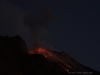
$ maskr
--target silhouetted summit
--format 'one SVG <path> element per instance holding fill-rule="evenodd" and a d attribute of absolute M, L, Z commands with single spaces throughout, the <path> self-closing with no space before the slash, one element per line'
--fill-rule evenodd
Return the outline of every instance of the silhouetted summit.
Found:
<path fill-rule="evenodd" d="M 63 52 L 51 51 L 46 49 L 38 48 L 36 49 L 37 51 L 34 50 L 30 52 L 33 52 L 33 54 L 29 54 L 29 50 L 28 52 L 27 47 L 24 40 L 19 36 L 12 37 L 4 36 L 0 36 L 0 75 L 65 75 L 74 73 L 77 74 L 82 73 L 80 74 L 84 73 L 88 73 L 88 74 L 90 73 L 94 75 L 99 75 L 100 73 L 83 65 L 79 63 L 75 60 L 69 56 L 65 53 Z"/>

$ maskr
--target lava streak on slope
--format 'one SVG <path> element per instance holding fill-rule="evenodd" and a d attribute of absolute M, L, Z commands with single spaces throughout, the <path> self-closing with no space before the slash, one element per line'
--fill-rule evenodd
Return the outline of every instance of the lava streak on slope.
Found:
<path fill-rule="evenodd" d="M 58 64 L 65 70 L 68 72 L 69 72 L 72 67 L 68 64 L 66 64 L 68 63 L 60 58 L 59 59 L 59 55 L 58 57 L 57 54 L 55 52 L 45 49 L 41 47 L 37 47 L 39 48 L 35 48 L 33 49 L 28 51 L 29 54 L 41 54 L 48 59 L 52 61 L 57 63 Z M 73 71 L 76 71 L 74 68 Z"/>
<path fill-rule="evenodd" d="M 46 58 L 50 60 L 52 62 L 56 63 L 57 64 L 62 68 L 68 73 L 73 72 L 75 73 L 80 72 L 89 72 L 92 70 L 89 70 L 84 67 L 82 67 L 80 63 L 75 60 L 65 53 L 63 52 L 59 52 L 46 49 L 42 47 L 37 47 L 33 49 L 28 51 L 29 54 L 41 54 Z"/>

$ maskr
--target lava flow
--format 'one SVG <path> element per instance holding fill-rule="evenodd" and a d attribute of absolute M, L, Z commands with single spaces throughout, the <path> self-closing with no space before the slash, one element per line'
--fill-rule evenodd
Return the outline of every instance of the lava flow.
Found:
<path fill-rule="evenodd" d="M 67 62 L 60 58 L 59 57 L 57 54 L 52 51 L 45 49 L 41 47 L 39 47 L 28 51 L 29 54 L 40 54 L 44 55 L 44 57 L 48 58 L 48 59 L 57 63 L 68 72 L 70 71 L 68 70 L 72 68 Z M 73 69 L 74 71 L 76 70 L 74 69 Z"/>

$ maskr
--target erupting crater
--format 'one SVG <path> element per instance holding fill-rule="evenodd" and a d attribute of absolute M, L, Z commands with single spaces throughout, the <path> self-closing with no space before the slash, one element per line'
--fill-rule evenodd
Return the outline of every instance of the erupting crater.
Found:
<path fill-rule="evenodd" d="M 57 64 L 64 70 L 65 70 L 66 73 L 72 74 L 76 74 L 83 73 L 83 75 L 84 75 L 84 73 L 90 74 L 89 73 L 91 72 L 92 74 L 92 71 L 97 72 L 91 69 L 86 67 L 75 60 L 68 55 L 67 53 L 63 52 L 58 52 L 53 50 L 49 50 L 45 48 L 41 47 L 37 46 L 39 47 L 32 48 L 34 49 L 28 50 L 29 55 L 30 54 L 41 54 L 46 58 L 52 62 L 53 62 Z"/>
<path fill-rule="evenodd" d="M 50 60 L 50 61 L 56 62 L 57 64 L 59 64 L 63 69 L 66 70 L 67 72 L 74 71 L 74 72 L 77 71 L 76 66 L 74 66 L 74 64 L 73 65 L 71 64 L 72 62 L 69 60 L 69 58 L 68 58 L 69 57 L 63 54 L 64 54 L 56 51 L 47 50 L 48 49 L 42 48 L 42 47 L 37 47 L 37 48 L 34 48 L 28 51 L 29 54 L 42 54 L 43 56 Z M 68 58 L 68 61 L 67 58 Z M 69 64 L 70 63 L 70 64 Z"/>
<path fill-rule="evenodd" d="M 54 56 L 53 55 L 50 51 L 45 49 L 41 47 L 37 47 L 39 48 L 35 48 L 28 51 L 29 54 L 42 54 L 43 55 L 47 58 Z"/>

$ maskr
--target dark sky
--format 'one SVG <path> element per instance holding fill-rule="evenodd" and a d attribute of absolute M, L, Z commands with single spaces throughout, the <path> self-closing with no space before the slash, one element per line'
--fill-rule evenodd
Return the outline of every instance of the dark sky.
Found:
<path fill-rule="evenodd" d="M 51 8 L 54 14 L 55 18 L 55 20 L 48 25 L 47 29 L 51 36 L 50 42 L 53 46 L 55 48 L 60 51 L 64 51 L 79 62 L 89 67 L 98 71 L 100 71 L 100 20 L 100 6 L 99 2 L 98 2 L 91 0 L 83 1 L 79 0 L 73 1 L 75 0 L 63 1 L 44 1 L 24 0 L 13 0 L 7 1 L 7 0 L 5 1 L 0 1 L 0 35 L 6 36 L 5 35 L 11 36 L 20 35 L 25 41 L 28 47 L 28 49 L 31 49 L 33 45 L 32 38 L 30 35 L 31 29 L 23 24 L 23 18 L 26 14 L 31 12 L 38 13 L 39 8 L 43 7 L 42 6 L 46 7 L 46 6 Z"/>

